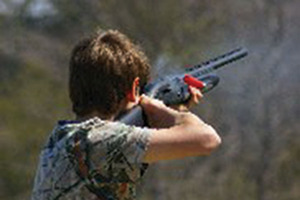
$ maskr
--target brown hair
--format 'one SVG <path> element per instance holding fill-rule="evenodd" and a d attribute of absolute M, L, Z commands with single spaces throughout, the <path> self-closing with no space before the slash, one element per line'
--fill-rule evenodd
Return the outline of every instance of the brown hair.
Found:
<path fill-rule="evenodd" d="M 69 68 L 70 72 L 69 83 L 69 91 L 70 98 L 73 104 L 73 110 L 78 116 L 82 116 L 94 110 L 99 112 L 104 115 L 109 115 L 114 114 L 118 111 L 121 100 L 125 98 L 126 92 L 130 91 L 134 80 L 136 77 L 140 77 L 140 87 L 143 88 L 149 77 L 149 65 L 148 60 L 142 51 L 135 45 L 123 34 L 117 31 L 111 30 L 105 32 L 99 31 L 91 37 L 81 40 L 74 48 L 71 56 Z"/>

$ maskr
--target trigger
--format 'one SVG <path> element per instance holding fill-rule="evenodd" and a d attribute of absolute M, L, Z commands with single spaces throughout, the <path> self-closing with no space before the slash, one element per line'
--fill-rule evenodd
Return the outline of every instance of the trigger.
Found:
<path fill-rule="evenodd" d="M 186 74 L 183 79 L 184 81 L 187 85 L 195 87 L 201 89 L 205 87 L 205 83 L 190 75 Z"/>

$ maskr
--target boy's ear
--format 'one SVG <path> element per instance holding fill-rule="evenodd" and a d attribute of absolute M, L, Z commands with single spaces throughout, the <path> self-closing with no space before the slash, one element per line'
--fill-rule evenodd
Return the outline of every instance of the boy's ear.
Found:
<path fill-rule="evenodd" d="M 139 86 L 140 82 L 140 78 L 138 77 L 136 77 L 133 82 L 132 85 L 131 90 L 128 91 L 126 95 L 127 100 L 130 102 L 136 102 L 137 100 L 137 98 L 139 95 L 140 90 L 139 92 L 140 87 Z"/>

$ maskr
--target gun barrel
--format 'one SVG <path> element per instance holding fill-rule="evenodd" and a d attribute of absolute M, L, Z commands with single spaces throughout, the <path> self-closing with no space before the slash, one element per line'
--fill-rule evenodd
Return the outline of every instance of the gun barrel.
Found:
<path fill-rule="evenodd" d="M 217 57 L 207 61 L 200 64 L 198 64 L 192 67 L 187 69 L 187 72 L 191 75 L 197 77 L 210 73 L 215 70 L 223 66 L 240 59 L 248 55 L 248 52 L 246 48 L 239 48 L 234 50 Z"/>

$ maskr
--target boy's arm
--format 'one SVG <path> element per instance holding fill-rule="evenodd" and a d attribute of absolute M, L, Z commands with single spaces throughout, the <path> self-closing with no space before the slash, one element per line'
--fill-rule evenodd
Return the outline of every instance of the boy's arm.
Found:
<path fill-rule="evenodd" d="M 206 155 L 212 152 L 221 142 L 221 140 L 219 136 L 213 128 L 205 123 L 195 115 L 190 112 L 179 112 L 166 106 L 162 102 L 143 96 L 141 101 L 141 105 L 147 115 L 148 123 L 152 129 L 148 146 L 148 148 L 144 157 L 144 162 L 150 163 L 162 160 L 178 159 L 189 156 L 193 156 Z"/>

